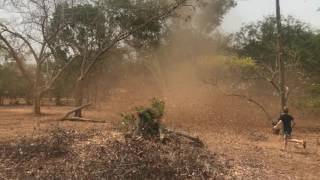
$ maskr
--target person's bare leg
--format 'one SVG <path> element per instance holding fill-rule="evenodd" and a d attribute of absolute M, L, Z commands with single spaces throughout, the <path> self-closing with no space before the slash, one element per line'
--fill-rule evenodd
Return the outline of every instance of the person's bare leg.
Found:
<path fill-rule="evenodd" d="M 287 135 L 284 135 L 284 150 L 286 150 L 287 149 L 288 137 Z"/>
<path fill-rule="evenodd" d="M 293 139 L 289 139 L 289 143 L 290 142 L 301 144 L 305 149 L 306 147 L 306 141 L 305 140 Z"/>

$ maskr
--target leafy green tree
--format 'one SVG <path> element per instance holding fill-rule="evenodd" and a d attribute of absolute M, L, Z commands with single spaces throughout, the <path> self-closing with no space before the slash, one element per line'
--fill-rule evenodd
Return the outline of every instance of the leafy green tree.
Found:
<path fill-rule="evenodd" d="M 3 103 L 3 99 L 4 97 L 11 98 L 15 98 L 28 97 L 30 92 L 28 91 L 29 87 L 28 82 L 23 78 L 21 73 L 20 73 L 16 63 L 10 62 L 6 62 L 2 64 L 0 64 L 0 105 L 4 104 Z"/>
<path fill-rule="evenodd" d="M 15 11 L 16 15 L 20 15 L 23 26 L 16 27 L 13 23 L 8 21 L 0 22 L 0 44 L 2 49 L 4 49 L 10 60 L 14 60 L 23 76 L 28 82 L 29 86 L 32 90 L 33 106 L 33 110 L 35 114 L 41 114 L 41 100 L 45 93 L 49 91 L 54 83 L 61 75 L 64 70 L 69 64 L 51 74 L 49 72 L 46 65 L 52 61 L 55 53 L 50 46 L 54 38 L 60 29 L 60 27 L 56 33 L 49 33 L 49 27 L 48 25 L 52 17 L 52 11 L 56 5 L 56 0 L 40 0 L 38 1 L 8 1 L 3 8 L 7 10 L 8 12 Z M 35 68 L 28 68 L 31 61 Z M 61 21 L 59 27 L 63 26 Z"/>
<path fill-rule="evenodd" d="M 290 16 L 283 19 L 282 26 L 282 39 L 283 51 L 282 58 L 283 58 L 287 68 L 288 80 L 294 81 L 295 79 L 302 78 L 305 80 L 310 79 L 314 82 L 319 82 L 320 71 L 319 67 L 320 59 L 319 60 L 320 37 L 319 33 L 312 30 L 308 24 L 307 24 Z M 279 86 L 275 80 L 278 75 L 278 66 L 276 61 L 277 47 L 276 41 L 277 37 L 276 25 L 276 21 L 275 17 L 271 16 L 265 18 L 265 19 L 256 23 L 245 25 L 239 32 L 235 34 L 235 49 L 238 54 L 243 57 L 250 57 L 255 61 L 259 68 L 258 73 L 260 75 L 270 82 L 279 92 Z"/>
<path fill-rule="evenodd" d="M 0 38 L 1 48 L 6 50 L 12 59 L 15 60 L 21 72 L 31 85 L 33 90 L 34 110 L 34 114 L 40 114 L 41 100 L 42 96 L 51 89 L 53 85 L 62 75 L 69 66 L 80 59 L 81 70 L 77 82 L 83 81 L 88 74 L 99 60 L 103 59 L 110 50 L 116 47 L 126 39 L 130 39 L 132 35 L 153 21 L 164 18 L 183 5 L 188 0 L 177 0 L 165 7 L 161 8 L 161 14 L 152 16 L 145 22 L 132 29 L 116 29 L 111 22 L 99 24 L 95 22 L 109 18 L 105 12 L 95 11 L 98 9 L 103 9 L 105 3 L 102 1 L 101 5 L 95 5 L 96 1 L 68 1 L 40 0 L 38 1 L 9 1 L 4 8 L 17 11 L 16 14 L 20 14 L 25 26 L 21 28 L 16 28 L 10 22 L 4 23 L 0 22 Z M 60 50 L 65 52 L 67 59 L 67 63 L 53 74 L 43 74 L 45 67 L 46 64 L 60 56 L 57 54 Z M 33 73 L 26 68 L 27 60 L 32 60 L 36 66 Z M 76 83 L 79 87 L 79 97 L 81 97 L 82 83 Z M 74 2 L 70 9 L 62 7 Z M 62 41 L 59 37 L 69 40 L 70 41 Z M 88 25 L 88 20 L 92 20 Z M 101 28 L 105 28 L 102 33 Z"/>
<path fill-rule="evenodd" d="M 270 16 L 259 22 L 247 25 L 241 28 L 240 32 L 235 34 L 235 49 L 239 55 L 244 56 L 250 56 L 259 63 L 264 63 L 273 67 L 275 66 L 276 52 L 276 40 L 277 36 L 276 31 L 276 21 L 274 17 Z M 318 33 L 314 32 L 307 24 L 300 21 L 290 16 L 283 19 L 283 26 L 282 30 L 283 36 L 282 40 L 283 42 L 284 50 L 283 54 L 286 62 L 288 63 L 295 62 L 293 61 L 303 63 L 307 69 L 307 62 L 313 65 L 319 61 L 315 58 L 316 48 L 318 41 Z"/>
<path fill-rule="evenodd" d="M 102 0 L 105 4 L 103 10 L 107 15 L 109 24 L 113 24 L 114 28 L 117 28 L 125 30 L 134 30 L 142 24 L 148 21 L 149 18 L 153 16 L 160 16 L 163 12 L 163 7 L 166 7 L 168 4 L 163 1 L 157 1 L 153 0 L 145 1 L 119 0 Z M 149 23 L 138 31 L 132 34 L 130 38 L 126 40 L 127 44 L 135 48 L 146 48 L 158 45 L 162 36 L 166 32 L 165 25 L 165 20 L 168 18 L 160 18 Z"/>
<path fill-rule="evenodd" d="M 96 3 L 72 5 L 65 3 L 59 5 L 53 14 L 53 18 L 50 24 L 53 34 L 58 29 L 63 28 L 57 35 L 54 43 L 51 44 L 51 49 L 56 52 L 61 52 L 65 59 L 74 59 L 74 65 L 78 66 L 77 77 L 75 81 L 75 96 L 76 106 L 82 105 L 84 89 L 87 85 L 85 81 L 90 75 L 100 62 L 107 58 L 107 55 L 117 52 L 121 49 L 129 49 L 128 47 L 138 48 L 147 47 L 157 43 L 159 39 L 157 34 L 161 33 L 162 22 L 176 9 L 186 2 L 186 0 L 180 0 L 173 3 L 169 3 L 165 6 L 157 1 L 137 1 L 123 0 L 119 1 L 109 0 L 101 0 Z M 66 25 L 62 27 L 58 26 L 62 20 Z M 76 117 L 81 117 L 81 111 L 76 113 Z M 57 56 L 54 58 L 61 58 Z"/>
<path fill-rule="evenodd" d="M 58 106 L 64 105 L 61 101 L 62 98 L 67 97 L 71 94 L 75 85 L 75 83 L 77 76 L 77 70 L 80 66 L 74 63 L 69 66 L 68 66 L 59 79 L 54 83 L 50 92 L 51 94 L 55 99 L 55 104 Z M 48 64 L 50 71 L 55 71 L 62 68 L 64 65 L 68 63 L 68 59 L 64 57 L 59 57 L 61 58 L 58 58 L 54 61 Z"/>

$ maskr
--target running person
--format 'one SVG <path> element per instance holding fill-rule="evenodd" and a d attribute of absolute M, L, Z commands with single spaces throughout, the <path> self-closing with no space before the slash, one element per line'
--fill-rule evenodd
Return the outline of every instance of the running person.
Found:
<path fill-rule="evenodd" d="M 283 108 L 283 112 L 280 116 L 278 120 L 279 120 L 277 124 L 273 127 L 275 129 L 279 129 L 279 126 L 282 124 L 284 136 L 284 149 L 286 149 L 288 141 L 289 142 L 291 142 L 300 144 L 304 147 L 302 148 L 306 148 L 306 141 L 304 140 L 292 139 L 291 137 L 292 129 L 295 125 L 294 118 L 290 115 L 289 114 L 289 109 L 286 107 Z"/>

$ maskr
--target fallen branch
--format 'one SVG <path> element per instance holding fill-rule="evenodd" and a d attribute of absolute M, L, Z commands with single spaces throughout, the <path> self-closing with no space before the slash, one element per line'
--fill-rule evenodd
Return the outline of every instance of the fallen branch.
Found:
<path fill-rule="evenodd" d="M 165 133 L 174 134 L 174 135 L 182 137 L 188 139 L 201 146 L 202 147 L 204 147 L 204 143 L 197 137 L 194 137 L 185 133 L 174 131 L 166 128 L 165 131 Z"/>
<path fill-rule="evenodd" d="M 214 83 L 211 83 L 211 82 L 207 80 L 206 82 L 205 80 L 206 83 L 217 87 L 218 90 L 225 95 L 228 96 L 239 97 L 237 98 L 243 99 L 257 106 L 265 115 L 267 119 L 267 120 L 272 122 L 273 119 L 272 118 L 270 114 L 265 110 L 264 106 L 257 101 L 247 96 L 238 94 L 231 93 L 227 93 L 225 90 L 221 89 L 219 85 L 217 80 L 216 79 Z"/>
<path fill-rule="evenodd" d="M 105 121 L 96 120 L 84 118 L 74 117 L 70 117 L 72 118 L 66 118 L 59 120 L 61 121 L 65 121 L 80 122 L 84 122 L 99 123 L 108 123 Z"/>
<path fill-rule="evenodd" d="M 272 121 L 272 117 L 270 115 L 265 109 L 263 106 L 264 105 L 262 105 L 253 99 L 249 97 L 244 95 L 234 94 L 224 94 L 227 96 L 231 96 L 236 97 L 247 100 L 249 102 L 256 105 L 263 113 L 264 111 L 264 113 L 268 120 Z"/>
<path fill-rule="evenodd" d="M 69 117 L 72 113 L 76 113 L 78 111 L 90 106 L 92 104 L 90 103 L 83 105 L 79 107 L 77 107 L 67 112 L 62 118 L 58 119 L 58 121 L 66 121 L 79 122 L 83 122 L 100 123 L 106 123 L 106 121 L 103 121 L 90 119 L 78 117 Z"/>
<path fill-rule="evenodd" d="M 73 110 L 69 111 L 61 118 L 60 119 L 61 121 L 67 119 L 68 119 L 68 118 L 71 114 L 76 112 L 77 111 L 85 108 L 91 105 L 91 103 L 90 103 L 83 105 L 79 107 L 74 108 Z"/>
<path fill-rule="evenodd" d="M 71 114 L 90 106 L 92 104 L 90 103 L 83 105 L 79 107 L 77 107 L 67 112 L 62 118 L 58 119 L 58 121 L 67 121 L 78 122 L 82 122 L 99 123 L 107 123 L 106 121 L 96 120 L 84 118 L 78 117 L 69 117 Z"/>

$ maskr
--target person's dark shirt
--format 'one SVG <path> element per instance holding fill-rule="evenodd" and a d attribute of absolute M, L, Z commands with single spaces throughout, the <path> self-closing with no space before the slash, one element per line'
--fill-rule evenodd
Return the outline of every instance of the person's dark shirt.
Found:
<path fill-rule="evenodd" d="M 294 119 L 292 116 L 286 113 L 284 113 L 280 115 L 279 120 L 282 120 L 283 126 L 284 131 L 290 131 L 291 133 L 292 129 L 291 124 Z"/>

